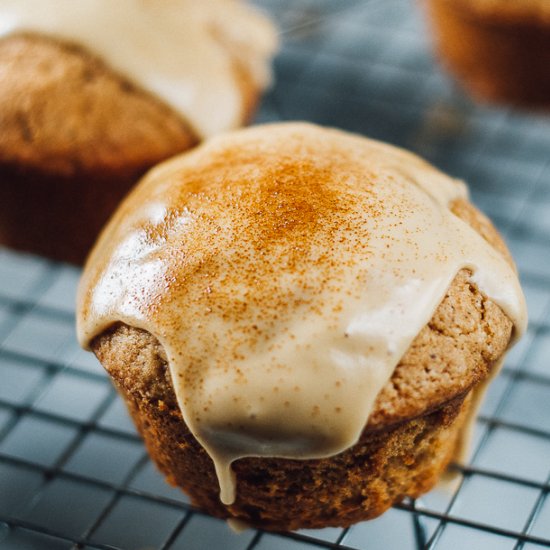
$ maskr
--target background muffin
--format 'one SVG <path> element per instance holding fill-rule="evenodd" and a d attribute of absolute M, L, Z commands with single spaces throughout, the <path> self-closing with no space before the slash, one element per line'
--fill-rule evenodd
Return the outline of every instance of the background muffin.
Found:
<path fill-rule="evenodd" d="M 269 60 L 277 43 L 270 23 L 243 3 L 224 0 L 198 4 L 184 0 L 167 4 L 124 2 L 115 3 L 98 0 L 84 6 L 70 2 L 60 13 L 51 2 L 3 3 L 0 13 L 5 22 L 0 40 L 0 127 L 0 243 L 77 263 L 82 262 L 103 224 L 132 184 L 153 164 L 191 147 L 208 135 L 246 123 L 253 113 L 260 94 L 269 79 Z"/>
<path fill-rule="evenodd" d="M 488 220 L 468 203 L 463 185 L 402 150 L 337 131 L 301 124 L 282 124 L 225 135 L 152 171 L 127 199 L 112 220 L 89 258 L 80 287 L 78 324 L 80 343 L 91 347 L 115 381 L 153 457 L 168 479 L 188 492 L 195 503 L 218 517 L 233 517 L 274 530 L 347 524 L 379 515 L 393 503 L 429 490 L 450 460 L 461 452 L 463 435 L 482 384 L 495 369 L 510 342 L 513 330 L 521 334 L 525 321 L 523 297 L 507 250 Z"/>
<path fill-rule="evenodd" d="M 550 107 L 550 6 L 546 0 L 428 0 L 427 4 L 433 24 L 437 48 L 444 64 L 454 73 L 469 92 L 477 98 L 528 106 Z"/>

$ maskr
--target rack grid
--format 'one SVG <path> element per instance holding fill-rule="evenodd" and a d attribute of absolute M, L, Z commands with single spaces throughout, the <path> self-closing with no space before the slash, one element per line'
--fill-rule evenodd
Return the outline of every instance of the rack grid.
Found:
<path fill-rule="evenodd" d="M 454 466 L 458 479 L 454 487 L 436 489 L 419 500 L 402 502 L 378 519 L 348 528 L 275 534 L 250 529 L 237 536 L 222 522 L 195 510 L 181 492 L 166 485 L 150 462 L 118 396 L 95 359 L 79 349 L 74 336 L 74 295 L 80 270 L 73 267 L 0 249 L 0 547 L 4 549 L 179 549 L 270 550 L 423 548 L 431 550 L 471 548 L 531 550 L 550 547 L 550 242 L 550 117 L 473 104 L 454 86 L 432 57 L 429 32 L 419 3 L 407 0 L 260 0 L 256 3 L 272 14 L 280 25 L 283 44 L 275 65 L 276 83 L 264 99 L 257 121 L 302 119 L 346 129 L 411 149 L 444 170 L 469 182 L 473 201 L 490 215 L 506 238 L 517 262 L 530 309 L 530 327 L 524 340 L 512 350 L 499 377 L 492 384 L 476 425 L 472 458 L 468 466 Z"/>

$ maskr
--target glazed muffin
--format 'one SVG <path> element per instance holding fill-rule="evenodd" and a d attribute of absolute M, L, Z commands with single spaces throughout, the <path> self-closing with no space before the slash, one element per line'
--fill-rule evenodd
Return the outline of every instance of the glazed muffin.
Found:
<path fill-rule="evenodd" d="M 518 105 L 548 108 L 550 103 L 550 3 L 546 0 L 428 0 L 427 4 L 433 24 L 437 48 L 443 62 L 473 96 L 479 99 L 510 103 Z"/>
<path fill-rule="evenodd" d="M 196 505 L 221 518 L 235 518 L 260 527 L 277 530 L 346 525 L 378 515 L 407 496 L 415 498 L 431 488 L 450 461 L 462 454 L 465 435 L 483 384 L 494 373 L 512 339 L 520 335 L 525 325 L 524 300 L 509 253 L 491 223 L 468 202 L 465 186 L 401 149 L 342 132 L 299 123 L 269 125 L 223 135 L 152 170 L 125 200 L 101 236 L 89 258 L 79 288 L 77 324 L 80 344 L 93 350 L 114 381 L 144 439 L 151 456 L 169 482 L 185 490 Z"/>
<path fill-rule="evenodd" d="M 270 78 L 269 62 L 277 43 L 273 26 L 244 2 L 229 0 L 149 2 L 93 0 L 74 2 L 36 0 L 29 2 L 3 2 L 0 6 L 0 127 L 0 243 L 67 261 L 81 264 L 100 230 L 123 196 L 145 171 L 162 160 L 186 150 L 215 133 L 240 126 L 250 120 L 261 93 Z"/>

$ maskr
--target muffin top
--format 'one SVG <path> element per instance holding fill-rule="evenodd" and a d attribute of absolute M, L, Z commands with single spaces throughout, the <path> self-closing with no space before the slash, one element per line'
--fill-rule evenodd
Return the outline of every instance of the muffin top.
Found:
<path fill-rule="evenodd" d="M 306 124 L 278 124 L 241 131 L 213 139 L 196 150 L 157 167 L 136 188 L 116 213 L 89 258 L 79 290 L 78 333 L 84 347 L 118 321 L 151 332 L 164 348 L 178 402 L 187 425 L 215 462 L 225 503 L 233 501 L 230 462 L 244 456 L 274 456 L 292 458 L 313 458 L 333 455 L 353 445 L 361 435 L 378 396 L 415 338 L 429 321 L 458 273 L 468 269 L 467 283 L 491 298 L 514 323 L 516 336 L 525 328 L 525 305 L 515 271 L 504 255 L 451 211 L 451 203 L 465 200 L 466 188 L 406 151 L 367 139 Z"/>
<path fill-rule="evenodd" d="M 65 44 L 49 37 L 32 34 L 19 34 L 0 39 L 0 144 L 0 171 L 9 166 L 17 173 L 23 170 L 41 175 L 37 182 L 47 185 L 42 176 L 63 177 L 88 176 L 84 181 L 99 179 L 106 174 L 112 174 L 112 181 L 136 180 L 147 168 L 196 144 L 199 139 L 179 115 L 155 97 L 129 82 L 107 66 L 101 59 L 80 48 Z"/>
<path fill-rule="evenodd" d="M 501 21 L 534 23 L 541 23 L 545 25 L 550 24 L 550 2 L 547 0 L 442 0 L 453 3 L 457 8 L 464 7 L 477 15 L 490 17 L 496 22 Z"/>
<path fill-rule="evenodd" d="M 269 61 L 276 48 L 277 41 L 274 28 L 266 18 L 239 0 L 169 0 L 160 2 L 128 0 L 30 0 L 23 2 L 16 0 L 3 0 L 0 4 L 0 37 L 16 33 L 35 33 L 78 45 L 105 61 L 107 65 L 135 84 L 164 101 L 188 123 L 197 137 L 204 138 L 221 131 L 240 126 L 246 114 L 246 106 L 239 84 L 239 70 L 246 72 L 257 91 L 266 86 L 270 78 Z"/>

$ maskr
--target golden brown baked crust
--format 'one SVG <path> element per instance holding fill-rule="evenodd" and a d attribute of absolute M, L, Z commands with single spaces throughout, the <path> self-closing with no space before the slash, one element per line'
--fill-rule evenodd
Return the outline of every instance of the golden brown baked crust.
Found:
<path fill-rule="evenodd" d="M 177 153 L 189 149 L 198 141 L 186 123 L 176 113 L 154 97 L 128 82 L 88 52 L 76 46 L 33 34 L 10 36 L 0 40 L 0 228 L 0 243 L 50 256 L 56 259 L 81 263 L 106 220 L 129 189 L 149 167 Z M 258 92 L 246 70 L 234 62 L 246 108 L 246 119 L 250 117 L 258 98 Z"/>
<path fill-rule="evenodd" d="M 452 72 L 456 74 L 467 89 L 477 98 L 530 106 L 550 107 L 550 10 L 545 0 L 528 0 L 513 2 L 504 2 L 500 0 L 428 0 L 427 4 L 432 20 L 440 57 Z"/>
<path fill-rule="evenodd" d="M 192 145 L 196 140 L 187 126 L 173 111 L 111 70 L 100 60 L 81 48 L 36 35 L 13 35 L 0 40 L 0 56 L 3 77 L 0 89 L 0 114 L 3 130 L 0 136 L 0 161 L 5 164 L 37 169 L 45 173 L 71 175 L 85 171 L 93 172 L 139 170 Z"/>
<path fill-rule="evenodd" d="M 170 482 L 185 489 L 197 505 L 219 517 L 235 516 L 252 524 L 275 530 L 344 525 L 376 516 L 406 496 L 415 497 L 430 489 L 451 459 L 469 408 L 472 389 L 485 380 L 506 349 L 512 332 L 512 324 L 499 307 L 483 296 L 469 280 L 467 271 L 463 270 L 457 276 L 430 321 L 414 341 L 380 394 L 359 443 L 335 457 L 317 460 L 301 460 L 244 458 L 233 465 L 238 481 L 237 500 L 227 508 L 218 499 L 219 486 L 211 460 L 187 429 L 176 401 L 164 352 L 160 344 L 150 333 L 121 324 L 112 327 L 92 342 L 92 348 L 122 394 L 154 460 Z M 456 201 L 452 210 L 477 230 L 494 246 L 507 254 L 504 244 L 488 220 L 466 201 Z"/>

